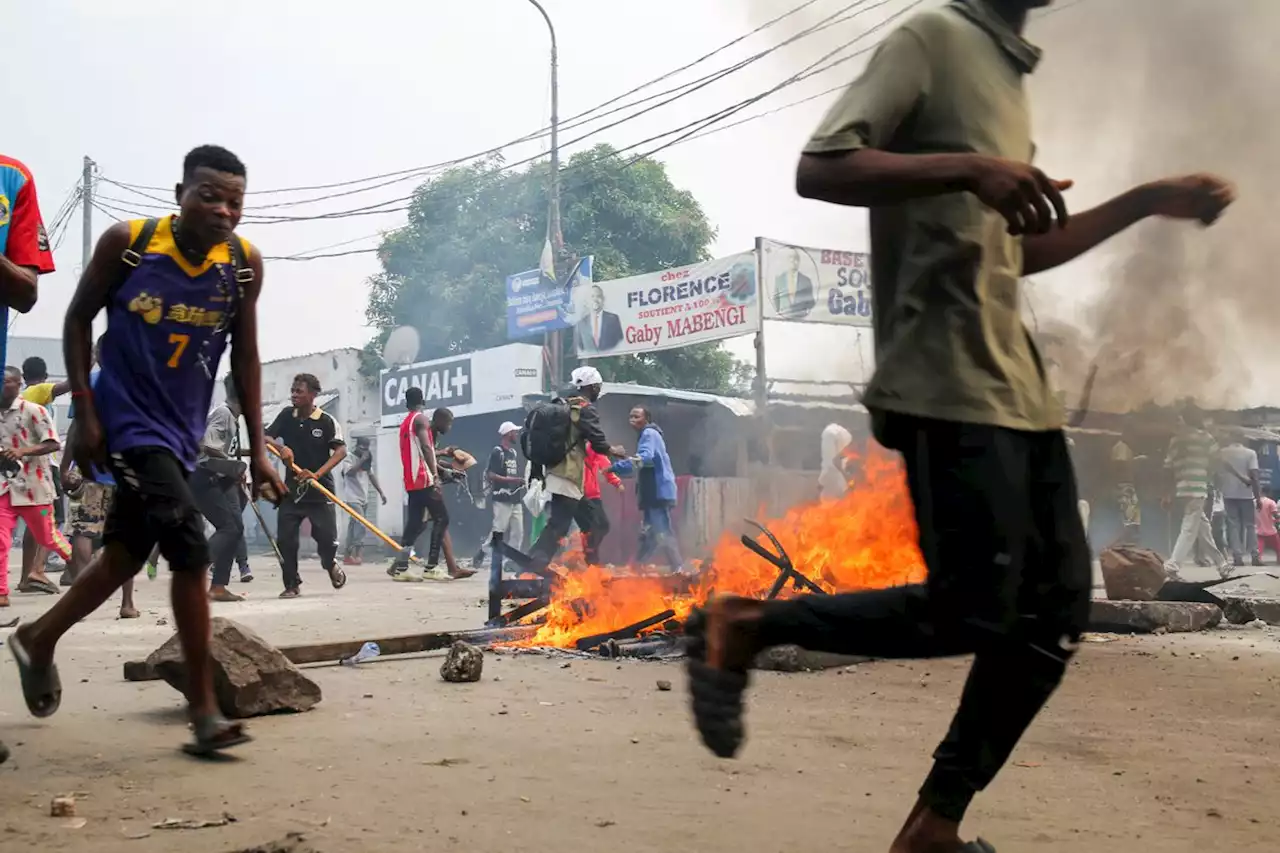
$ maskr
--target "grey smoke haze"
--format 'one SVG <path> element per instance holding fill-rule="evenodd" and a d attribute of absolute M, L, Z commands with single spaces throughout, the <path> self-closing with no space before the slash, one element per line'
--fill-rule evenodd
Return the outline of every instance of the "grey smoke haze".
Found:
<path fill-rule="evenodd" d="M 1040 164 L 1052 175 L 1078 181 L 1067 200 L 1074 210 L 1084 210 L 1134 185 L 1168 175 L 1211 170 L 1232 179 L 1239 186 L 1240 199 L 1214 227 L 1158 221 L 1146 222 L 1082 260 L 1040 278 L 1028 290 L 1040 332 L 1053 334 L 1046 348 L 1068 400 L 1074 400 L 1091 361 L 1101 365 L 1092 403 L 1096 409 L 1119 410 L 1191 396 L 1210 406 L 1232 406 L 1280 400 L 1280 354 L 1268 351 L 1279 305 L 1271 279 L 1273 227 L 1265 207 L 1280 189 L 1276 100 L 1280 85 L 1280 67 L 1270 39 L 1280 28 L 1280 4 L 1271 0 L 1084 0 L 1060 3 L 1033 17 L 1028 36 L 1045 50 L 1045 60 L 1030 81 Z M 807 39 L 773 60 L 794 71 L 862 28 L 913 4 L 898 0 L 845 25 Z M 845 7 L 843 0 L 820 0 L 772 30 L 779 40 Z M 796 0 L 746 0 L 754 22 L 760 23 L 797 6 Z M 830 86 L 857 71 L 856 62 L 830 74 Z M 917 8 L 941 5 L 933 0 Z"/>
<path fill-rule="evenodd" d="M 1277 303 L 1271 271 L 1275 228 L 1267 221 L 1267 207 L 1280 185 L 1276 162 L 1277 120 L 1274 108 L 1280 70 L 1267 36 L 1280 24 L 1280 4 L 1257 0 L 1211 3 L 1194 0 L 1085 1 L 1070 29 L 1043 40 L 1050 86 L 1064 82 L 1087 94 L 1094 106 L 1073 126 L 1060 124 L 1051 145 L 1069 145 L 1101 130 L 1114 139 L 1126 135 L 1127 163 L 1116 168 L 1109 192 L 1161 176 L 1196 171 L 1216 171 L 1237 183 L 1241 198 L 1215 227 L 1160 221 L 1146 222 L 1115 243 L 1102 287 L 1073 318 L 1064 311 L 1049 310 L 1059 321 L 1068 317 L 1076 332 L 1076 354 L 1060 353 L 1065 387 L 1078 384 L 1095 353 L 1101 367 L 1093 404 L 1107 410 L 1126 410 L 1150 401 L 1164 404 L 1189 395 L 1211 406 L 1236 406 L 1274 396 L 1273 375 L 1280 362 L 1269 346 Z M 1054 99 L 1041 96 L 1035 105 L 1040 114 L 1055 109 Z M 1105 37 L 1092 39 L 1085 30 L 1105 27 Z"/>

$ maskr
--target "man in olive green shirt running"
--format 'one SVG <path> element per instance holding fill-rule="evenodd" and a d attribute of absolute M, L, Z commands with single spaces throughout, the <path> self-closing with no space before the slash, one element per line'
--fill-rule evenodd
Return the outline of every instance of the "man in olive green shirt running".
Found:
<path fill-rule="evenodd" d="M 975 794 L 989 784 L 1060 681 L 1087 623 L 1091 585 L 1090 554 L 1077 506 L 1077 489 L 1062 428 L 1064 417 L 1021 316 L 1019 278 L 1064 264 L 1143 218 L 1157 216 L 1213 223 L 1235 196 L 1229 183 L 1210 175 L 1195 175 L 1144 184 L 1069 220 L 1062 193 L 1070 187 L 1031 165 L 1034 152 L 1024 81 L 1041 56 L 1022 36 L 1029 10 L 1050 0 L 956 0 L 916 15 L 884 40 L 862 74 L 835 104 L 806 147 L 796 174 L 801 196 L 869 210 L 877 368 L 864 396 L 878 441 L 903 455 L 928 573 L 927 583 L 888 590 L 772 601 L 717 597 L 691 618 L 690 680 L 695 718 L 704 742 L 721 757 L 733 755 L 743 740 L 742 701 L 751 662 L 761 648 L 782 644 L 883 658 L 923 658 L 975 654 L 955 719 L 890 853 L 990 853 L 990 844 L 960 841 L 959 825 Z"/>

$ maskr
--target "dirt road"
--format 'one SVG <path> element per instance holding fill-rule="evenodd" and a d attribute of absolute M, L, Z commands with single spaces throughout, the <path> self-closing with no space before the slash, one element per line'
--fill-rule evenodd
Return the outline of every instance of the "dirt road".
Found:
<path fill-rule="evenodd" d="M 538 851 L 585 849 L 623 853 L 885 850 L 927 768 L 929 751 L 945 729 L 964 676 L 964 662 L 878 663 L 808 675 L 760 674 L 751 696 L 748 747 L 737 761 L 717 761 L 699 745 L 689 724 L 681 670 L 673 665 L 557 659 L 534 655 L 490 655 L 480 684 L 452 685 L 439 681 L 439 658 L 424 657 L 309 670 L 324 689 L 324 701 L 310 714 L 251 721 L 257 741 L 223 764 L 194 763 L 175 749 L 185 736 L 179 696 L 162 683 L 130 684 L 120 680 L 120 662 L 143 655 L 170 634 L 164 582 L 140 582 L 144 619 L 122 623 L 106 608 L 69 635 L 60 659 L 66 695 L 60 714 L 44 722 L 26 717 L 8 654 L 0 656 L 0 734 L 15 754 L 0 770 L 0 850 L 221 853 L 249 849 L 301 830 L 315 851 Z M 1280 632 L 1242 630 L 1186 637 L 1123 638 L 1085 645 L 1068 681 L 1017 751 L 1012 764 L 971 813 L 971 828 L 1008 851 L 1272 852 L 1280 848 Z M 218 607 L 278 643 L 480 625 L 483 582 L 397 586 L 371 566 L 335 594 L 312 565 L 300 600 L 277 601 L 278 579 L 262 573 L 247 604 Z M 82 827 L 49 816 L 50 797 L 75 791 Z M 152 829 L 164 819 L 210 819 L 233 815 L 227 826 L 182 830 Z M 48 601 L 19 597 L 13 615 L 34 616 Z M 656 690 L 658 678 L 674 682 L 671 693 Z"/>

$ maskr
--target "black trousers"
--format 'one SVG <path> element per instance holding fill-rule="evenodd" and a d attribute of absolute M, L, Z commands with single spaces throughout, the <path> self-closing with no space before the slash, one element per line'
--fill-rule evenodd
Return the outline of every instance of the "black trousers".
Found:
<path fill-rule="evenodd" d="M 924 584 L 870 592 L 805 597 L 766 603 L 759 628 L 766 645 L 797 644 L 807 649 L 885 658 L 928 658 L 975 654 L 952 726 L 934 754 L 935 763 L 920 793 L 926 804 L 945 818 L 960 821 L 975 793 L 989 784 L 1059 683 L 1087 623 L 1091 584 L 1090 555 L 1077 505 L 1077 486 L 1062 432 L 1037 433 L 892 415 L 877 417 L 877 439 L 903 453 L 929 578 Z"/>
<path fill-rule="evenodd" d="M 406 525 L 401 542 L 403 549 L 411 549 L 425 530 L 429 519 L 433 523 L 426 562 L 429 567 L 434 567 L 438 564 L 449 519 L 442 488 L 437 486 L 431 488 L 408 491 L 407 496 L 408 500 Z"/>
<path fill-rule="evenodd" d="M 232 568 L 236 561 L 238 552 L 244 542 L 243 507 L 236 492 L 244 492 L 236 481 L 212 473 L 202 468 L 197 468 L 190 478 L 190 485 L 197 508 L 207 521 L 214 526 L 215 531 L 209 538 L 209 546 L 212 557 L 211 583 L 215 586 L 224 586 L 229 582 Z"/>
<path fill-rule="evenodd" d="M 610 531 L 610 523 L 601 498 L 585 498 L 577 502 L 573 518 L 583 535 L 584 545 L 584 556 L 588 565 L 599 565 L 599 551 L 603 540 Z"/>
<path fill-rule="evenodd" d="M 561 540 L 566 536 L 581 511 L 580 506 L 584 501 L 553 493 L 547 509 L 548 519 L 537 539 L 531 547 L 529 554 L 533 566 L 537 568 L 546 568 L 558 552 Z"/>
<path fill-rule="evenodd" d="M 331 570 L 336 564 L 337 542 L 337 527 L 335 507 L 326 500 L 306 500 L 299 502 L 290 497 L 280 503 L 277 518 L 277 541 L 283 562 L 283 582 L 285 589 L 297 588 L 301 580 L 298 570 L 298 557 L 301 525 L 305 519 L 311 522 L 311 533 L 324 569 Z"/>

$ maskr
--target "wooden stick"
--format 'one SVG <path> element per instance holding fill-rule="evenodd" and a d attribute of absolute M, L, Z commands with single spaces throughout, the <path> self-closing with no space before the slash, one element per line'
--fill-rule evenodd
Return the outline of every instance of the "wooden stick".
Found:
<path fill-rule="evenodd" d="M 309 488 L 315 488 L 335 505 L 342 509 L 368 530 L 397 552 L 404 550 L 403 546 L 385 533 L 322 485 L 318 480 L 309 480 Z M 268 449 L 278 457 L 284 459 L 278 448 L 269 442 L 267 444 Z M 291 461 L 290 465 L 296 475 L 300 473 L 302 469 Z"/>
<path fill-rule="evenodd" d="M 497 629 L 463 630 L 379 638 L 358 639 L 346 641 L 279 647 L 279 651 L 295 665 L 336 662 L 354 656 L 367 641 L 376 642 L 380 648 L 380 657 L 428 652 L 447 648 L 458 640 L 480 646 L 523 639 L 537 631 L 537 626 L 511 626 Z M 128 681 L 152 681 L 162 679 L 155 668 L 143 659 L 124 663 L 124 678 Z"/>
<path fill-rule="evenodd" d="M 248 501 L 259 523 L 261 529 L 267 538 L 278 561 L 283 570 L 284 563 L 283 558 L 275 538 L 268 529 L 265 520 L 250 490 L 248 497 Z"/>

